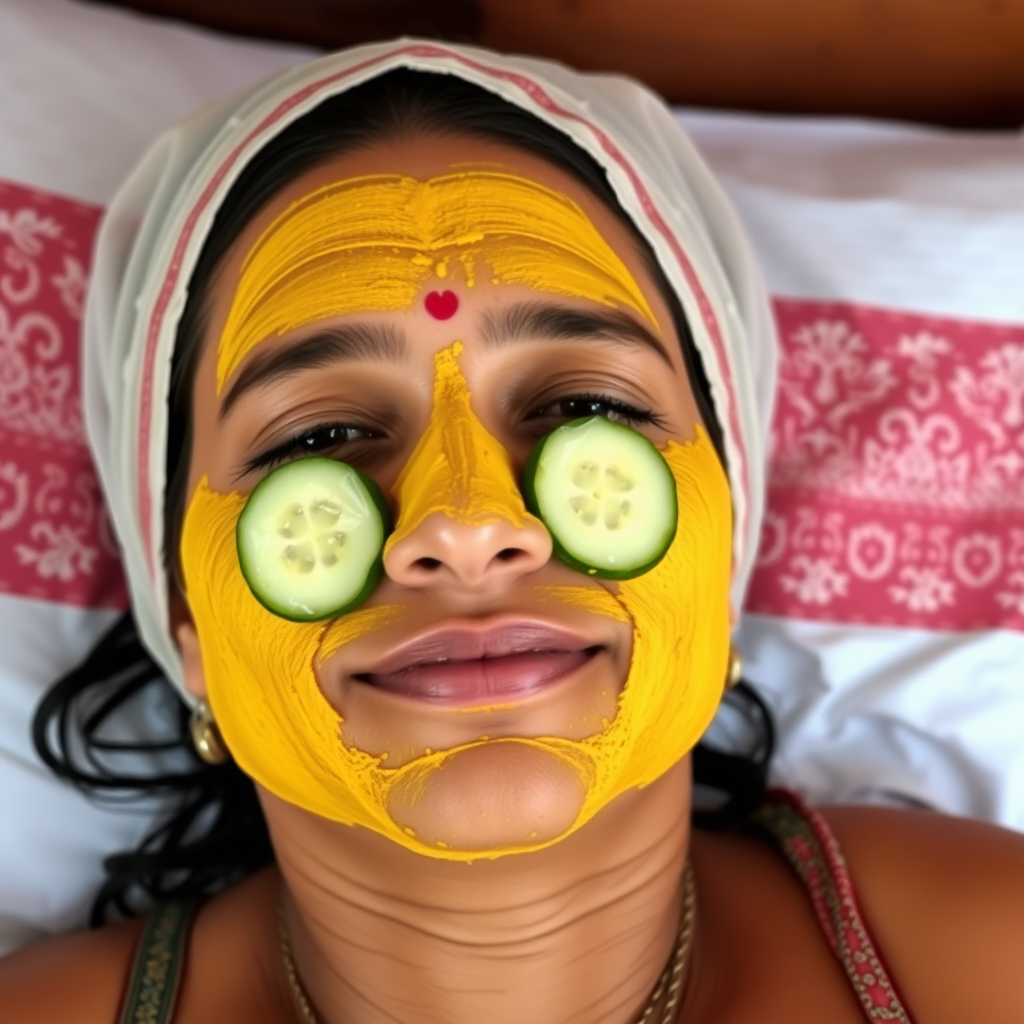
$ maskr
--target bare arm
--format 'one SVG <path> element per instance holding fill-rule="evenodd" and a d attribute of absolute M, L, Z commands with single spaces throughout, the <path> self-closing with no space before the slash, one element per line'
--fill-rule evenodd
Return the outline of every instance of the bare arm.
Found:
<path fill-rule="evenodd" d="M 828 809 L 827 816 L 847 857 L 863 912 L 900 989 L 917 1021 L 933 1022 L 983 1021 L 987 1024 L 1018 1024 L 1024 1020 L 1024 836 L 991 825 L 927 813 L 849 807 Z"/>

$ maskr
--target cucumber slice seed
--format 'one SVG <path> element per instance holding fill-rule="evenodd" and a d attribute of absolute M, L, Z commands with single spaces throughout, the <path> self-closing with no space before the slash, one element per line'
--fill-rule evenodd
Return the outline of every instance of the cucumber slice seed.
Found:
<path fill-rule="evenodd" d="M 663 455 L 648 438 L 628 426 L 598 416 L 566 422 L 536 443 L 523 470 L 526 505 L 544 522 L 552 536 L 555 553 L 567 564 L 600 578 L 628 579 L 645 573 L 661 560 L 675 537 L 678 513 L 675 479 Z"/>
<path fill-rule="evenodd" d="M 291 462 L 272 471 L 252 491 L 236 525 L 236 541 L 241 571 L 255 597 L 271 612 L 294 621 L 314 621 L 342 613 L 360 604 L 380 579 L 383 544 L 390 530 L 390 516 L 386 501 L 375 482 L 353 466 L 329 458 L 313 457 Z"/>

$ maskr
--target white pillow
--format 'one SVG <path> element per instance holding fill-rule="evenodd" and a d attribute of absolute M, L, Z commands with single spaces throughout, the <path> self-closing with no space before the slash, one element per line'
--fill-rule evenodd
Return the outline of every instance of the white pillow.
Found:
<path fill-rule="evenodd" d="M 307 55 L 300 48 L 230 40 L 204 31 L 65 0 L 0 0 L 0 332 L 32 310 L 38 332 L 20 349 L 35 390 L 0 391 L 0 803 L 6 816 L 0 838 L 0 952 L 36 935 L 81 925 L 100 878 L 100 857 L 135 843 L 151 818 L 97 807 L 49 776 L 32 751 L 27 732 L 33 708 L 50 683 L 80 659 L 123 606 L 124 596 L 83 439 L 77 402 L 77 329 L 91 234 L 101 209 L 148 142 L 169 122 Z M 897 361 L 889 352 L 895 333 L 929 333 L 955 343 L 976 372 L 984 355 L 1024 342 L 1022 143 L 1017 137 L 958 136 L 902 127 L 687 113 L 682 118 L 731 193 L 763 259 L 790 353 L 842 334 L 815 324 L 855 325 L 867 347 L 860 359 Z M 1024 606 L 1000 603 L 1000 595 L 1024 589 L 1012 566 L 971 593 L 984 599 L 976 612 L 960 601 L 927 614 L 920 598 L 892 601 L 904 563 L 856 578 L 844 562 L 848 594 L 826 600 L 828 575 L 815 591 L 805 575 L 831 552 L 816 533 L 808 552 L 791 544 L 776 558 L 778 533 L 771 530 L 740 634 L 750 677 L 770 696 L 782 728 L 776 775 L 818 799 L 889 798 L 919 801 L 1024 827 L 1024 762 L 1011 735 L 1024 700 L 1011 666 L 1024 664 Z M 846 484 L 801 477 L 785 442 L 778 448 L 771 502 L 772 524 L 842 507 L 846 534 L 877 521 L 888 525 L 927 511 L 906 503 L 892 514 L 875 499 L 854 501 L 839 493 Z M 915 409 L 909 387 L 927 388 L 907 367 L 887 396 L 895 409 Z M 985 510 L 952 524 L 950 536 L 961 539 L 990 529 Z M 778 422 L 787 424 L 805 396 L 791 386 Z M 817 416 L 833 411 L 828 403 L 811 404 Z M 1004 514 L 1024 520 L 1019 503 Z"/>
<path fill-rule="evenodd" d="M 1024 464 L 1024 135 L 949 132 L 855 121 L 688 114 L 680 115 L 736 205 L 760 256 L 775 303 L 783 349 L 767 520 L 740 638 L 749 677 L 771 699 L 781 731 L 775 778 L 819 801 L 879 800 L 923 804 L 1024 828 Z"/>

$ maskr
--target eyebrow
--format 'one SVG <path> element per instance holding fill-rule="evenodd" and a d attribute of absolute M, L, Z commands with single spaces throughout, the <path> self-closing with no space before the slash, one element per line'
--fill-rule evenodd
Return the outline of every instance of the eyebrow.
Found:
<path fill-rule="evenodd" d="M 247 362 L 226 395 L 220 407 L 218 418 L 223 419 L 244 394 L 256 388 L 263 388 L 274 382 L 308 369 L 322 367 L 341 361 L 362 360 L 398 362 L 406 357 L 406 342 L 404 334 L 393 326 L 385 324 L 352 323 L 319 330 L 281 349 L 257 354 Z"/>
<path fill-rule="evenodd" d="M 662 342 L 636 318 L 621 310 L 580 310 L 556 304 L 532 301 L 526 301 L 484 314 L 482 328 L 483 341 L 489 346 L 498 347 L 513 344 L 519 341 L 544 339 L 577 341 L 620 341 L 652 350 L 675 372 L 671 359 Z"/>

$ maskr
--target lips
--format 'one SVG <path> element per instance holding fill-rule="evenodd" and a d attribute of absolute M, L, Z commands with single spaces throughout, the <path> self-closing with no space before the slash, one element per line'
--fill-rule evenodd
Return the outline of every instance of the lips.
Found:
<path fill-rule="evenodd" d="M 536 622 L 519 621 L 485 629 L 471 628 L 442 629 L 420 637 L 397 649 L 368 672 L 356 674 L 355 679 L 390 693 L 440 704 L 465 705 L 522 699 L 549 687 L 582 667 L 602 649 L 601 645 L 572 632 Z"/>

